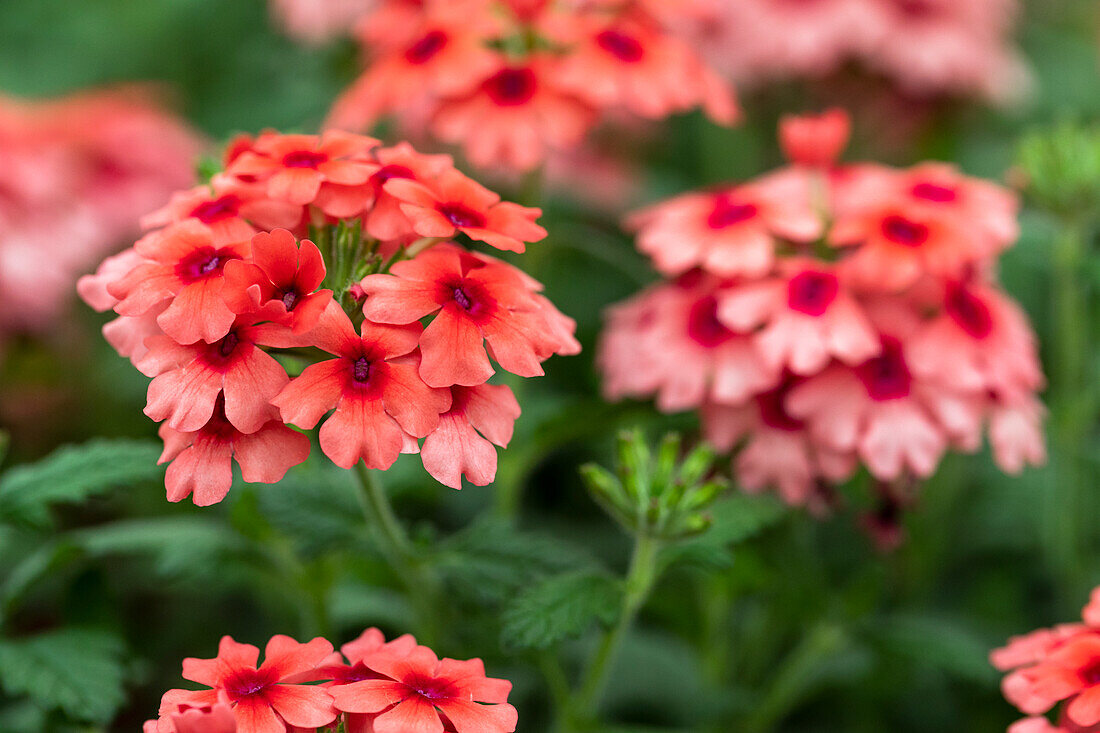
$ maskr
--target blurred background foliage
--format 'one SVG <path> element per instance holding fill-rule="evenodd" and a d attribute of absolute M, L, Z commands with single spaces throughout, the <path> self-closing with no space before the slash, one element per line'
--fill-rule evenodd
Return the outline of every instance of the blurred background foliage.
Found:
<path fill-rule="evenodd" d="M 1097 415 L 1100 260 L 1096 253 L 1100 199 L 1085 197 L 1071 215 L 1078 234 L 1070 254 L 1058 255 L 1068 218 L 1045 198 L 1023 212 L 1023 237 L 1003 259 L 1003 281 L 1036 323 L 1049 376 L 1051 460 L 1047 468 L 1007 478 L 984 455 L 948 458 L 904 518 L 906 540 L 896 552 L 879 553 L 857 526 L 866 505 L 865 477 L 853 480 L 834 516 L 821 519 L 758 502 L 719 504 L 712 533 L 679 546 L 613 670 L 604 712 L 625 731 L 1000 731 L 1017 715 L 1002 698 L 985 654 L 1012 634 L 1074 618 L 1100 576 Z M 0 503 L 0 731 L 138 730 L 166 688 L 177 686 L 183 656 L 212 656 L 221 633 L 258 644 L 274 633 L 325 634 L 339 645 L 373 624 L 392 634 L 417 630 L 409 600 L 367 535 L 347 475 L 310 464 L 275 486 L 236 486 L 226 502 L 208 509 L 165 503 L 154 426 L 143 417 L 145 380 L 98 337 L 99 317 L 74 304 L 71 318 L 46 339 L 8 343 L 0 376 L 0 418 L 11 436 Z M 541 676 L 546 646 L 562 638 L 566 671 L 591 648 L 607 605 L 597 598 L 532 630 L 514 607 L 558 573 L 622 573 L 628 540 L 587 496 L 576 468 L 589 460 L 610 465 L 615 431 L 636 424 L 651 433 L 695 429 L 690 418 L 658 416 L 648 404 L 602 404 L 592 358 L 603 307 L 634 292 L 653 277 L 612 213 L 553 196 L 543 202 L 550 238 L 521 259 L 563 311 L 578 319 L 584 355 L 550 362 L 547 377 L 524 384 L 516 439 L 502 457 L 497 486 L 450 492 L 403 459 L 385 478 L 400 515 L 427 547 L 452 599 L 432 641 L 441 655 L 484 658 L 491 675 L 513 679 L 521 731 L 547 730 L 553 688 Z M 216 142 L 238 131 L 315 129 L 335 95 L 355 76 L 356 51 L 349 41 L 309 49 L 275 31 L 262 0 L 3 0 L 0 4 L 0 90 L 17 95 L 48 96 L 120 81 L 152 81 L 184 116 Z M 868 79 L 774 86 L 745 97 L 746 125 L 725 131 L 694 115 L 676 120 L 629 151 L 641 164 L 642 202 L 714 182 L 750 177 L 779 162 L 773 127 L 779 114 L 843 101 L 856 109 L 856 133 L 849 159 L 876 158 L 906 165 L 928 157 L 953 161 L 972 174 L 1020 181 L 1020 139 L 1033 134 L 1023 159 L 1033 173 L 1059 123 L 1100 119 L 1096 2 L 1035 0 L 1027 3 L 1019 38 L 1035 74 L 1035 90 L 1018 109 L 994 110 L 958 101 L 898 100 L 884 82 Z M 58 454 L 29 470 L 26 465 L 66 443 L 83 443 L 97 435 L 128 439 Z M 1070 287 L 1083 305 L 1068 315 L 1059 304 Z M 1068 357 L 1082 362 L 1076 374 L 1058 368 Z"/>

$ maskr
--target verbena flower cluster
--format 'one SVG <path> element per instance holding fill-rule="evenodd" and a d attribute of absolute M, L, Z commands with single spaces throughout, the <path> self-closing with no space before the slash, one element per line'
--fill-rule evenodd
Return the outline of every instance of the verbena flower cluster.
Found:
<path fill-rule="evenodd" d="M 844 112 L 834 111 L 817 118 L 788 119 L 781 128 L 784 147 L 794 164 L 747 182 L 678 196 L 632 215 L 627 225 L 637 232 L 637 245 L 668 280 L 611 309 L 598 357 L 609 398 L 654 396 L 661 411 L 700 410 L 705 437 L 721 450 L 739 448 L 733 465 L 743 487 L 754 491 L 774 485 L 788 502 L 800 504 L 819 498 L 821 485 L 842 481 L 861 463 L 880 481 L 898 485 L 931 475 L 946 450 L 976 451 L 987 428 L 997 463 L 1009 473 L 1043 460 L 1042 407 L 1034 394 L 1044 385 L 1033 334 L 1021 309 L 997 286 L 995 260 L 1017 237 L 1016 198 L 1000 186 L 965 176 L 947 164 L 926 163 L 904 170 L 875 164 L 833 165 L 848 136 L 849 122 Z"/>
<path fill-rule="evenodd" d="M 677 12 L 708 59 L 743 85 L 786 77 L 816 78 L 839 70 L 854 61 L 864 69 L 892 79 L 903 91 L 920 96 L 943 94 L 976 95 L 999 101 L 1016 97 L 1028 76 L 1026 67 L 1010 36 L 1021 7 L 1015 0 L 740 0 L 687 0 L 688 12 Z"/>
<path fill-rule="evenodd" d="M 578 353 L 573 323 L 540 294 L 541 285 L 513 266 L 450 241 L 460 233 L 495 248 L 517 252 L 546 235 L 536 221 L 541 211 L 507 202 L 453 168 L 450 157 L 421 155 L 406 144 L 382 148 L 375 139 L 333 131 L 321 136 L 268 133 L 235 141 L 226 152 L 226 168 L 207 184 L 175 195 L 167 206 L 144 219 L 150 231 L 129 249 L 104 261 L 97 272 L 81 281 L 81 293 L 92 306 L 119 314 L 103 331 L 112 345 L 152 379 L 145 414 L 162 424 L 168 498 L 174 502 L 192 494 L 197 505 L 221 501 L 231 486 L 231 460 L 236 460 L 245 481 L 273 483 L 310 454 L 310 439 L 287 425 L 311 429 L 324 419 L 318 437 L 323 454 L 341 467 L 389 468 L 400 453 L 420 453 L 426 470 L 443 483 L 460 489 L 462 475 L 480 486 L 491 482 L 496 470 L 495 446 L 506 446 L 520 409 L 509 387 L 486 384 L 494 372 L 490 357 L 502 368 L 524 377 L 542 375 L 541 363 L 552 355 Z"/>
<path fill-rule="evenodd" d="M 1011 725 L 1008 733 L 1082 733 L 1095 730 L 1100 726 L 1100 588 L 1096 588 L 1082 613 L 1083 623 L 1069 623 L 1011 638 L 1007 645 L 992 652 L 989 660 L 999 670 L 1008 673 L 1001 684 L 1006 699 L 1030 717 Z M 1062 703 L 1057 725 L 1042 715 Z"/>
<path fill-rule="evenodd" d="M 29 101 L 0 95 L 0 247 L 0 287 L 6 303 L 0 317 L 0 331 L 27 330 L 40 331 L 54 323 L 69 300 L 76 277 L 135 232 L 138 217 L 193 180 L 192 162 L 201 150 L 201 140 L 181 122 L 163 110 L 143 90 L 132 88 L 85 93 L 55 100 Z"/>
<path fill-rule="evenodd" d="M 328 123 L 346 129 L 363 129 L 383 116 L 396 115 L 405 131 L 426 131 L 442 141 L 459 144 L 475 165 L 530 170 L 542 162 L 550 152 L 575 149 L 599 120 L 625 114 L 653 120 L 701 106 L 717 122 L 731 124 L 739 114 L 735 99 L 727 84 L 702 61 L 689 42 L 671 32 L 663 18 L 662 3 L 615 0 L 603 3 L 536 0 L 385 0 L 359 21 L 358 34 L 369 60 L 366 71 L 338 101 Z"/>
<path fill-rule="evenodd" d="M 302 644 L 287 636 L 274 636 L 266 645 L 262 664 L 257 646 L 238 643 L 228 636 L 222 638 L 215 659 L 184 659 L 182 677 L 208 689 L 167 691 L 162 698 L 158 719 L 145 722 L 144 733 L 298 733 L 341 724 L 345 733 L 513 733 L 517 727 L 517 710 L 506 702 L 512 686 L 508 680 L 487 677 L 482 660 L 439 659 L 429 647 L 418 645 L 414 637 L 406 634 L 388 642 L 378 629 L 371 628 L 336 652 L 330 642 L 319 637 Z"/>

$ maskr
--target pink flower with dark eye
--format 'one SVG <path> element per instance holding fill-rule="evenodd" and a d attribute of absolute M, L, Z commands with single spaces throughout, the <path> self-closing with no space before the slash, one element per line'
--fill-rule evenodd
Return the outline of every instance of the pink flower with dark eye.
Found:
<path fill-rule="evenodd" d="M 314 345 L 337 357 L 310 365 L 271 401 L 281 411 L 284 421 L 311 430 L 329 410 L 335 410 L 322 426 L 319 434 L 321 449 L 337 466 L 350 469 L 363 459 L 368 468 L 387 469 L 402 452 L 415 453 L 419 449 L 415 439 L 430 434 L 439 423 L 439 416 L 448 409 L 450 396 L 447 390 L 430 388 L 417 373 L 418 359 L 414 354 L 421 332 L 421 325 L 387 326 L 364 322 L 358 335 L 347 315 L 333 303 L 325 312 L 309 337 Z"/>
<path fill-rule="evenodd" d="M 497 467 L 497 455 L 494 446 L 506 447 L 512 436 L 514 423 L 520 414 L 520 405 L 508 386 L 483 384 L 471 387 L 452 386 L 451 409 L 440 417 L 440 424 L 425 440 L 421 450 L 421 457 L 425 468 L 438 482 L 456 489 L 461 489 L 463 475 L 471 483 L 478 486 L 488 485 L 495 478 Z"/>
<path fill-rule="evenodd" d="M 211 344 L 226 335 L 235 317 L 221 297 L 224 268 L 229 261 L 246 258 L 250 255 L 249 241 L 227 242 L 215 239 L 207 227 L 193 220 L 186 220 L 175 225 L 154 242 L 144 241 L 134 248 L 145 259 L 125 275 L 107 286 L 108 293 L 119 300 L 114 309 L 121 315 L 132 317 L 141 316 L 166 302 L 168 306 L 157 317 L 157 322 L 165 333 L 181 344 L 190 344 L 201 340 Z"/>
<path fill-rule="evenodd" d="M 183 663 L 183 677 L 212 689 L 194 691 L 184 690 L 169 690 L 162 699 L 161 715 L 170 714 L 181 704 L 200 706 L 216 704 L 220 695 L 228 699 L 239 733 L 286 733 L 288 726 L 313 729 L 333 723 L 338 714 L 332 703 L 332 697 L 326 688 L 314 685 L 292 684 L 285 681 L 313 668 L 333 650 L 331 643 L 321 638 L 316 638 L 307 643 L 299 643 L 287 636 L 276 635 L 266 645 L 263 664 L 258 664 L 259 649 L 251 645 L 241 644 L 226 635 L 219 644 L 218 657 L 211 659 L 186 658 Z"/>
<path fill-rule="evenodd" d="M 421 236 L 448 238 L 460 231 L 473 239 L 482 241 L 498 249 L 520 252 L 525 251 L 525 243 L 541 241 L 548 233 L 535 221 L 542 213 L 540 209 L 524 207 L 514 203 L 501 201 L 499 196 L 455 169 L 444 170 L 437 178 L 421 182 L 405 178 L 393 178 L 384 185 L 385 191 L 399 200 L 401 210 L 409 219 L 415 232 Z"/>

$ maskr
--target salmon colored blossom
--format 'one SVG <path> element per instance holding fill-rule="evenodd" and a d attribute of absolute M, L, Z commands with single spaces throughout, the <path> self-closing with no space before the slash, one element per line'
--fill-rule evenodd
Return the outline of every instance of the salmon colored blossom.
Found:
<path fill-rule="evenodd" d="M 198 706 L 216 704 L 220 694 L 229 700 L 239 733 L 285 733 L 287 726 L 312 729 L 327 725 L 335 720 L 338 714 L 327 689 L 319 686 L 287 683 L 288 679 L 313 668 L 333 650 L 331 643 L 319 637 L 305 643 L 300 643 L 287 636 L 276 635 L 265 646 L 263 663 L 258 665 L 259 649 L 251 645 L 238 643 L 226 635 L 219 643 L 217 658 L 209 659 L 186 658 L 183 663 L 183 677 L 212 689 L 194 691 L 184 690 L 169 690 L 162 698 L 161 715 L 170 714 L 181 704 Z"/>
<path fill-rule="evenodd" d="M 451 386 L 451 408 L 440 417 L 440 424 L 424 441 L 421 451 L 421 458 L 428 473 L 441 483 L 456 489 L 461 489 L 463 475 L 473 485 L 484 486 L 492 482 L 496 474 L 497 456 L 494 446 L 506 448 L 512 436 L 514 423 L 520 414 L 520 406 L 513 393 L 507 386 L 482 384 L 473 387 Z"/>
<path fill-rule="evenodd" d="M 220 692 L 216 703 L 194 706 L 183 703 L 177 705 L 178 710 L 165 715 L 158 720 L 147 721 L 143 727 L 143 733 L 237 733 L 237 723 L 227 696 Z"/>
<path fill-rule="evenodd" d="M 326 310 L 312 335 L 314 344 L 337 358 L 310 365 L 272 400 L 286 422 L 311 430 L 329 410 L 335 410 L 322 426 L 319 433 L 321 449 L 336 465 L 350 469 L 362 459 L 369 468 L 387 469 L 402 452 L 418 452 L 415 438 L 424 437 L 438 426 L 440 414 L 448 410 L 450 395 L 446 390 L 429 387 L 419 376 L 414 352 L 422 329 L 419 325 L 389 326 L 365 322 L 358 335 L 345 313 L 333 305 Z"/>
<path fill-rule="evenodd" d="M 851 131 L 851 120 L 849 115 L 844 109 L 834 108 L 817 115 L 785 116 L 781 119 L 779 131 L 780 143 L 785 155 L 792 163 L 812 168 L 827 168 L 833 165 L 847 146 Z"/>

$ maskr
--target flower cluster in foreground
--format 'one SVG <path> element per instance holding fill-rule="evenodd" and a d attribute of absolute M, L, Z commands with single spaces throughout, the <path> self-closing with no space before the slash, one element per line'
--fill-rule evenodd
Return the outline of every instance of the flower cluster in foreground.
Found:
<path fill-rule="evenodd" d="M 138 230 L 138 219 L 179 188 L 193 181 L 192 162 L 201 150 L 201 140 L 181 122 L 157 106 L 143 91 L 136 89 L 114 89 L 46 101 L 26 101 L 0 95 L 0 231 L 0 286 L 5 305 L 0 316 L 0 331 L 41 330 L 53 323 L 69 300 L 77 275 Z"/>
<path fill-rule="evenodd" d="M 486 384 L 496 365 L 526 378 L 543 374 L 541 363 L 552 355 L 578 353 L 573 324 L 540 293 L 541 285 L 514 266 L 451 241 L 460 234 L 494 248 L 519 252 L 546 233 L 535 221 L 542 212 L 505 201 L 455 169 L 449 157 L 421 155 L 405 143 L 386 148 L 371 138 L 333 131 L 322 136 L 265 133 L 233 142 L 226 153 L 226 169 L 207 184 L 175 195 L 167 206 L 144 219 L 150 231 L 128 250 L 109 258 L 79 286 L 90 305 L 119 315 L 103 329 L 108 342 L 152 379 L 145 414 L 161 424 L 168 497 L 173 502 L 192 494 L 197 505 L 222 501 L 232 483 L 231 460 L 236 459 L 245 481 L 273 483 L 310 454 L 310 439 L 287 425 L 311 429 L 324 419 L 318 435 L 321 451 L 340 467 L 388 468 L 401 453 L 420 453 L 426 470 L 444 484 L 460 489 L 462 474 L 478 486 L 490 483 L 496 471 L 496 447 L 508 444 L 520 408 L 508 387 Z"/>
<path fill-rule="evenodd" d="M 790 0 L 689 0 L 690 13 L 677 13 L 694 31 L 693 36 L 711 62 L 741 83 L 765 82 L 781 77 L 816 78 L 836 71 L 855 60 L 862 68 L 893 80 L 903 91 L 920 96 L 947 94 L 976 95 L 998 101 L 1015 98 L 1027 77 L 1026 66 L 1011 39 L 1013 25 L 1020 12 L 1018 0 L 810 0 L 800 2 Z"/>
<path fill-rule="evenodd" d="M 845 113 L 836 110 L 820 117 L 785 120 L 782 129 L 784 147 L 794 164 L 751 181 L 682 195 L 633 214 L 627 225 L 637 232 L 637 244 L 667 280 L 612 308 L 598 358 L 610 398 L 654 396 L 661 411 L 700 410 L 706 438 L 722 450 L 741 447 L 733 465 L 742 485 L 751 491 L 774 485 L 788 502 L 800 504 L 819 499 L 824 485 L 844 480 L 862 463 L 891 493 L 933 473 L 945 450 L 977 451 L 986 427 L 998 464 L 1009 473 L 1043 460 L 1042 407 L 1034 394 L 1044 385 L 1033 334 L 1021 309 L 996 285 L 995 260 L 1017 237 L 1016 200 L 1005 188 L 966 176 L 946 164 L 928 163 L 901 170 L 875 164 L 834 165 L 847 139 L 849 123 Z"/>
<path fill-rule="evenodd" d="M 162 696 L 158 719 L 145 722 L 144 733 L 302 733 L 340 724 L 347 733 L 510 733 L 516 730 L 517 712 L 507 701 L 511 682 L 486 676 L 482 660 L 439 659 L 431 649 L 418 644 L 410 634 L 386 642 L 380 630 L 371 628 L 336 652 L 330 642 L 320 637 L 302 644 L 287 636 L 275 636 L 266 644 L 263 663 L 259 662 L 259 648 L 222 637 L 215 659 L 184 659 L 182 677 L 209 689 L 196 690 L 171 689 Z"/>
<path fill-rule="evenodd" d="M 1007 674 L 1002 683 L 1002 689 L 1006 699 L 1030 717 L 1015 723 L 1008 729 L 1010 733 L 1083 733 L 1100 729 L 1100 588 L 1096 588 L 1082 613 L 1083 623 L 1069 623 L 1011 638 L 1007 645 L 993 651 L 989 658 L 994 667 Z M 1042 716 L 1063 701 L 1057 726 Z"/>
<path fill-rule="evenodd" d="M 383 116 L 398 115 L 405 131 L 427 130 L 437 139 L 462 145 L 468 158 L 477 165 L 530 171 L 551 153 L 575 149 L 599 120 L 625 114 L 650 120 L 700 107 L 721 124 L 734 122 L 739 112 L 732 91 L 683 38 L 673 33 L 655 10 L 661 4 L 617 0 L 601 3 L 549 2 L 545 0 L 384 0 L 358 23 L 358 35 L 369 56 L 367 69 L 335 105 L 328 123 L 339 128 L 364 129 Z"/>

